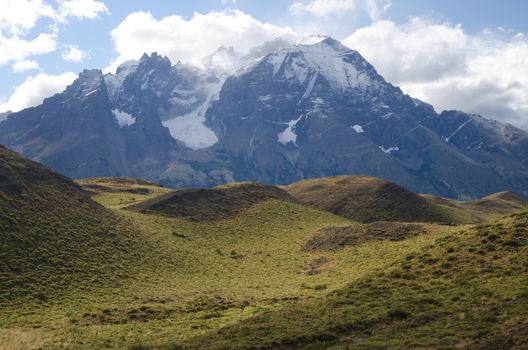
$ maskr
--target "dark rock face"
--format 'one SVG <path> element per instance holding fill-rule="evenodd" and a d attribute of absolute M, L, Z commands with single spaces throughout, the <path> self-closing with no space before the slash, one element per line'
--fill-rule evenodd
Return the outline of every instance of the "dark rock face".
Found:
<path fill-rule="evenodd" d="M 101 71 L 82 71 L 79 77 L 65 92 L 46 99 L 42 105 L 11 114 L 8 119 L 1 124 L 0 133 L 0 138 L 4 144 L 32 159 L 46 164 L 60 172 L 73 177 L 77 177 L 87 174 L 109 173 L 113 175 L 122 173 L 125 169 L 124 158 L 120 151 L 123 140 L 118 131 L 118 127 L 108 106 L 108 98 Z"/>
<path fill-rule="evenodd" d="M 307 47 L 301 46 L 267 56 L 252 68 L 228 79 L 220 92 L 220 98 L 208 112 L 208 122 L 220 138 L 218 146 L 234 153 L 235 178 L 276 183 L 288 183 L 305 178 L 347 174 L 366 174 L 391 180 L 417 192 L 434 193 L 452 197 L 469 198 L 508 188 L 526 191 L 527 168 L 518 164 L 526 159 L 527 133 L 513 127 L 459 112 L 445 112 L 439 115 L 429 105 L 411 98 L 384 80 L 358 53 L 343 46 L 330 38 L 318 44 Z M 496 149 L 492 151 L 477 145 L 483 140 Z"/>
<path fill-rule="evenodd" d="M 156 54 L 120 66 L 115 74 L 102 75 L 101 71 L 84 71 L 66 91 L 45 100 L 42 105 L 12 114 L 4 121 L 0 121 L 0 142 L 67 175 L 78 178 L 83 177 L 120 175 L 137 176 L 177 187 L 214 185 L 232 181 L 255 181 L 267 183 L 288 183 L 306 178 L 348 174 L 363 174 L 388 179 L 414 191 L 459 198 L 472 198 L 503 190 L 528 191 L 528 133 L 515 127 L 461 112 L 449 111 L 437 114 L 431 106 L 406 95 L 398 88 L 386 82 L 360 54 L 328 38 L 314 44 L 289 46 L 270 54 L 223 80 L 222 74 L 178 63 L 172 66 L 169 60 Z"/>

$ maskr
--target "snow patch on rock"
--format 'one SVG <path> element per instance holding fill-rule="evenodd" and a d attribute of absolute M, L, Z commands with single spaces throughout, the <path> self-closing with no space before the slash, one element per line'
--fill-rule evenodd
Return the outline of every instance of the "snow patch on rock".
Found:
<path fill-rule="evenodd" d="M 84 97 L 87 97 L 97 92 L 98 90 L 99 89 L 94 89 L 96 90 L 93 90 L 85 94 Z"/>
<path fill-rule="evenodd" d="M 133 116 L 125 112 L 121 111 L 118 109 L 114 109 L 110 112 L 112 112 L 120 127 L 129 126 L 134 124 L 136 120 Z"/>
<path fill-rule="evenodd" d="M 356 124 L 357 125 L 353 125 L 352 128 L 357 133 L 364 133 L 364 129 L 360 125 Z"/>
<path fill-rule="evenodd" d="M 218 139 L 215 133 L 204 124 L 206 119 L 206 113 L 212 101 L 218 98 L 218 95 L 222 85 L 223 85 L 223 81 L 211 84 L 207 88 L 207 97 L 204 103 L 190 113 L 166 120 L 161 124 L 168 128 L 171 135 L 174 139 L 181 141 L 188 147 L 195 150 L 209 147 L 217 143 Z"/>
<path fill-rule="evenodd" d="M 279 142 L 285 145 L 291 142 L 292 143 L 296 146 L 297 146 L 296 142 L 297 136 L 294 131 L 295 128 L 298 122 L 302 119 L 304 115 L 302 115 L 298 118 L 285 123 L 287 126 L 287 128 L 278 134 L 278 142 Z"/>
<path fill-rule="evenodd" d="M 449 142 L 452 137 L 454 136 L 462 129 L 468 124 L 472 121 L 473 121 L 473 119 L 469 119 L 463 123 L 454 131 L 447 137 L 445 137 L 445 141 L 448 142 Z"/>
<path fill-rule="evenodd" d="M 384 153 L 389 154 L 390 154 L 395 151 L 399 151 L 400 150 L 398 146 L 390 147 L 386 149 L 382 146 L 378 146 Z"/>

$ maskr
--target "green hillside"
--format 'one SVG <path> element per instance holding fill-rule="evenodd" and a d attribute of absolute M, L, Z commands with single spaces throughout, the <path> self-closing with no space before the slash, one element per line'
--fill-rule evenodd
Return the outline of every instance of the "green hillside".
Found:
<path fill-rule="evenodd" d="M 365 275 L 354 282 L 323 297 L 262 314 L 237 324 L 225 327 L 216 332 L 192 339 L 175 348 L 189 349 L 264 348 L 319 349 L 426 349 L 528 349 L 528 214 L 518 214 L 491 225 L 480 226 L 436 239 L 432 244 L 409 252 L 404 258 L 396 258 L 394 264 L 389 268 Z"/>
<path fill-rule="evenodd" d="M 461 221 L 471 223 L 483 223 L 499 219 L 504 216 L 511 214 L 528 210 L 528 199 L 513 192 L 499 192 L 476 200 L 468 201 L 459 201 L 451 199 L 441 198 L 429 195 L 422 195 L 422 197 L 435 204 L 457 214 Z"/>
<path fill-rule="evenodd" d="M 271 200 L 278 200 L 288 202 L 295 202 L 295 199 L 283 190 L 275 186 L 252 183 L 235 183 L 216 187 L 212 189 L 189 189 L 177 190 L 145 201 L 128 208 L 145 212 L 159 213 L 175 217 L 180 217 L 196 221 L 212 221 L 226 218 L 234 216 L 246 210 L 252 206 L 259 203 Z"/>
<path fill-rule="evenodd" d="M 94 201 L 77 184 L 39 164 L 25 159 L 1 146 L 0 151 L 0 231 L 1 235 L 0 252 L 0 306 L 11 306 L 26 302 L 44 303 L 55 300 L 69 290 L 77 290 L 95 289 L 105 285 L 115 285 L 126 276 L 131 264 L 141 258 L 135 256 L 137 238 L 115 214 Z"/>
<path fill-rule="evenodd" d="M 287 192 L 300 201 L 311 206 L 360 222 L 367 223 L 377 221 L 450 223 L 461 224 L 489 222 L 510 214 L 528 209 L 528 199 L 511 192 L 503 192 L 495 194 L 473 201 L 460 201 L 436 197 L 431 195 L 417 195 L 391 182 L 381 179 L 365 176 L 337 176 L 304 180 L 283 187 Z"/>
<path fill-rule="evenodd" d="M 0 349 L 124 349 L 161 348 L 182 349 L 312 348 L 409 348 L 411 344 L 429 348 L 461 346 L 492 346 L 501 340 L 523 345 L 527 309 L 522 287 L 526 285 L 525 216 L 521 214 L 488 226 L 458 226 L 419 222 L 380 221 L 361 223 L 301 203 L 278 187 L 245 183 L 223 186 L 209 190 L 171 190 L 141 180 L 126 178 L 103 178 L 71 181 L 2 148 L 2 190 L 2 259 L 0 319 Z M 456 214 L 463 210 L 454 206 Z"/>
<path fill-rule="evenodd" d="M 391 182 L 381 179 L 365 176 L 338 176 L 303 180 L 284 187 L 284 189 L 294 197 L 302 202 L 315 207 L 359 222 L 388 221 L 413 222 L 459 222 L 457 215 L 448 208 L 441 207 Z"/>

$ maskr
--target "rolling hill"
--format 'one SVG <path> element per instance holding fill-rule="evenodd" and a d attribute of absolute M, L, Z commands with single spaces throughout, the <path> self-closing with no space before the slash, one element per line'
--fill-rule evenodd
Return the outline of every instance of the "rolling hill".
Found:
<path fill-rule="evenodd" d="M 72 181 L 0 147 L 1 262 L 0 348 L 15 349 L 97 348 L 136 349 L 173 349 L 320 348 L 352 349 L 428 347 L 504 348 L 511 345 L 521 349 L 526 343 L 526 221 L 526 214 L 516 214 L 489 225 L 447 225 L 425 222 L 377 221 L 378 215 L 388 219 L 409 208 L 389 195 L 398 194 L 416 204 L 423 203 L 467 217 L 470 205 L 488 220 L 499 207 L 504 211 L 524 209 L 522 198 L 503 192 L 473 203 L 418 196 L 399 188 L 387 190 L 385 181 L 364 177 L 364 191 L 349 178 L 320 179 L 320 183 L 330 182 L 333 192 L 318 192 L 320 198 L 336 196 L 345 189 L 357 191 L 364 197 L 352 197 L 370 204 L 359 212 L 369 221 L 362 223 L 302 203 L 288 187 L 241 183 L 206 189 L 173 190 L 133 178 L 101 178 Z M 384 193 L 382 205 L 376 205 L 369 194 Z"/>
<path fill-rule="evenodd" d="M 459 201 L 451 199 L 437 197 L 429 195 L 421 195 L 426 199 L 459 215 L 461 221 L 472 223 L 480 223 L 487 222 L 491 220 L 497 220 L 504 216 L 509 214 L 523 211 L 528 209 L 528 199 L 525 197 L 510 191 L 506 191 L 489 195 L 480 199 L 469 201 Z"/>
<path fill-rule="evenodd" d="M 212 189 L 189 189 L 177 190 L 130 207 L 130 209 L 138 210 L 148 212 L 154 212 L 176 217 L 180 217 L 198 221 L 208 221 L 217 220 L 234 216 L 256 204 L 270 200 L 277 200 L 289 202 L 295 202 L 295 199 L 283 190 L 275 186 L 252 183 L 236 183 L 216 187 Z"/>
<path fill-rule="evenodd" d="M 131 264 L 139 258 L 134 253 L 137 249 L 137 236 L 127 228 L 120 217 L 91 199 L 87 192 L 68 178 L 64 177 L 37 163 L 25 159 L 4 147 L 0 147 L 0 230 L 1 234 L 0 269 L 0 304 L 11 305 L 26 300 L 44 302 L 55 299 L 69 290 L 93 289 L 105 285 L 118 283 L 127 272 L 126 264 Z"/>
<path fill-rule="evenodd" d="M 284 187 L 287 192 L 302 202 L 315 207 L 359 222 L 388 221 L 415 222 L 451 222 L 453 219 L 449 211 L 391 182 L 381 179 L 364 176 L 337 176 L 323 178 L 303 180 Z"/>
<path fill-rule="evenodd" d="M 528 280 L 526 272 L 528 260 L 528 214 L 524 213 L 505 218 L 491 225 L 484 225 L 437 239 L 434 244 L 409 253 L 403 259 L 396 259 L 392 267 L 368 275 L 345 287 L 320 298 L 259 315 L 235 325 L 231 325 L 172 347 L 184 349 L 267 348 L 296 349 L 399 349 L 422 348 L 438 349 L 451 348 L 476 349 L 525 349 L 528 345 L 527 323 L 528 295 L 526 291 Z M 162 349 L 169 347 L 153 346 Z"/>
<path fill-rule="evenodd" d="M 501 192 L 473 201 L 460 201 L 442 198 L 430 195 L 418 195 L 386 180 L 364 176 L 337 176 L 304 180 L 282 187 L 290 194 L 303 203 L 359 222 L 367 223 L 377 221 L 454 223 L 458 224 L 479 223 L 495 220 L 503 216 L 528 209 L 528 199 L 511 192 Z"/>

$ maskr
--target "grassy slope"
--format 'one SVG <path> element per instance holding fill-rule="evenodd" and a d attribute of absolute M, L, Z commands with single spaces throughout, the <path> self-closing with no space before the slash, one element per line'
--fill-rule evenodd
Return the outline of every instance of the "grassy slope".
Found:
<path fill-rule="evenodd" d="M 104 285 L 98 290 L 72 294 L 56 303 L 27 302 L 23 307 L 4 308 L 0 321 L 0 342 L 14 349 L 31 347 L 54 348 L 126 348 L 135 344 L 163 344 L 184 341 L 245 320 L 268 310 L 279 310 L 304 300 L 311 300 L 337 289 L 391 263 L 394 258 L 430 243 L 436 238 L 456 229 L 431 225 L 430 232 L 414 239 L 399 242 L 377 241 L 362 245 L 346 247 L 337 251 L 313 252 L 302 251 L 303 245 L 323 227 L 355 224 L 349 220 L 294 203 L 273 200 L 262 202 L 233 217 L 213 222 L 195 222 L 183 219 L 131 211 L 123 208 L 168 191 L 160 187 L 143 184 L 133 184 L 107 179 L 80 182 L 98 194 L 92 198 L 111 209 L 128 223 L 130 229 L 138 233 L 143 244 L 134 249 L 141 266 L 130 264 L 125 285 Z M 155 252 L 148 247 L 159 247 Z"/>
<path fill-rule="evenodd" d="M 93 198 L 123 219 L 126 227 L 141 243 L 133 247 L 135 261 L 124 260 L 126 283 L 101 283 L 100 288 L 70 293 L 53 301 L 28 300 L 23 306 L 4 307 L 0 317 L 0 344 L 9 349 L 26 348 L 126 348 L 139 344 L 156 347 L 184 343 L 191 347 L 204 348 L 210 346 L 207 337 L 218 340 L 217 346 L 223 344 L 241 347 L 257 340 L 281 342 L 285 339 L 332 333 L 324 324 L 348 323 L 351 319 L 334 313 L 334 299 L 340 305 L 342 294 L 355 285 L 360 297 L 380 292 L 368 288 L 369 282 L 373 286 L 379 281 L 388 282 L 385 292 L 401 287 L 393 283 L 412 283 L 379 274 L 393 266 L 395 261 L 408 262 L 407 256 L 434 248 L 436 241 L 448 236 L 456 237 L 460 227 L 425 225 L 423 234 L 401 241 L 373 240 L 335 250 L 307 251 L 302 248 L 324 228 L 360 225 L 343 218 L 295 203 L 273 200 L 259 203 L 233 217 L 217 221 L 199 222 L 162 215 L 125 210 L 129 206 L 169 191 L 151 184 L 112 179 L 96 179 L 79 182 L 95 194 Z M 365 315 L 379 315 L 386 311 L 387 294 L 373 301 L 362 309 L 351 309 L 355 312 L 368 311 Z M 255 320 L 268 320 L 274 332 L 263 337 Z M 338 345 L 345 340 L 334 335 L 328 344 Z M 415 289 L 401 289 L 401 293 L 415 293 Z M 256 332 L 253 341 L 244 331 Z M 299 317 L 298 312 L 306 312 L 307 318 Z M 224 339 L 226 334 L 233 335 L 232 341 Z M 348 309 L 338 310 L 348 316 Z"/>
<path fill-rule="evenodd" d="M 483 198 L 471 201 L 457 201 L 457 200 L 441 198 L 429 195 L 421 195 L 431 202 L 448 210 L 455 211 L 459 216 L 461 221 L 471 223 L 482 223 L 497 220 L 504 216 L 523 211 L 528 210 L 528 199 L 511 192 L 501 192 L 492 194 Z"/>
<path fill-rule="evenodd" d="M 463 224 L 488 222 L 519 211 L 528 210 L 528 200 L 510 192 L 504 192 L 491 195 L 475 201 L 464 202 L 427 195 L 417 195 L 395 184 L 385 180 L 366 176 L 338 176 L 305 180 L 282 187 L 294 197 L 303 202 L 313 206 L 359 222 L 387 221 L 410 222 L 437 222 Z"/>
<path fill-rule="evenodd" d="M 386 221 L 431 222 L 458 222 L 456 215 L 447 208 L 443 208 L 395 184 L 385 180 L 366 176 L 337 176 L 323 178 L 304 180 L 284 187 L 292 196 L 309 205 L 361 222 Z"/>
<path fill-rule="evenodd" d="M 77 185 L 67 178 L 53 172 L 40 164 L 29 161 L 2 147 L 0 152 L 0 308 L 7 309 L 30 303 L 42 304 L 55 301 L 76 290 L 96 289 L 104 285 L 118 285 L 126 276 L 131 266 L 140 259 L 134 252 L 139 242 L 135 241 L 136 237 L 116 215 L 95 202 Z"/>
<path fill-rule="evenodd" d="M 406 257 L 397 259 L 393 267 L 384 271 L 368 274 L 347 286 L 324 297 L 262 314 L 238 324 L 224 328 L 217 332 L 190 340 L 181 346 L 186 349 L 256 348 L 359 349 L 404 349 L 417 348 L 526 349 L 528 345 L 528 220 L 528 214 L 517 214 L 498 222 L 439 238 L 432 244 L 408 253 Z"/>
<path fill-rule="evenodd" d="M 189 219 L 195 221 L 214 221 L 235 216 L 240 213 L 246 210 L 252 206 L 265 201 L 276 200 L 287 202 L 295 202 L 296 200 L 283 190 L 275 186 L 252 183 L 236 183 L 217 187 L 210 189 L 188 189 L 176 190 L 140 203 L 132 206 L 128 209 L 142 211 L 142 212 L 163 214 L 174 217 L 179 217 Z"/>

